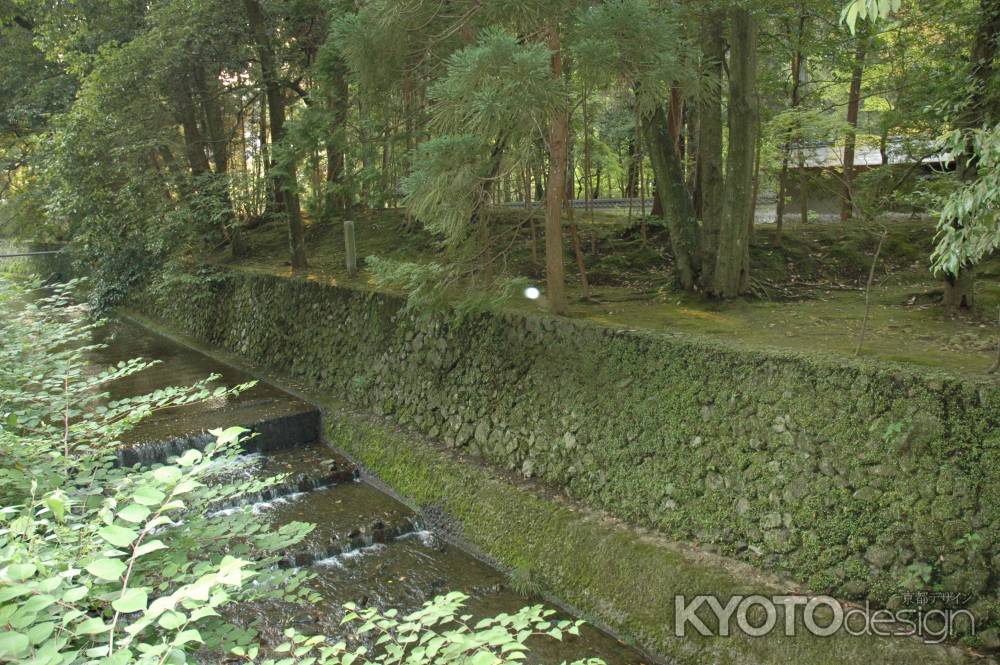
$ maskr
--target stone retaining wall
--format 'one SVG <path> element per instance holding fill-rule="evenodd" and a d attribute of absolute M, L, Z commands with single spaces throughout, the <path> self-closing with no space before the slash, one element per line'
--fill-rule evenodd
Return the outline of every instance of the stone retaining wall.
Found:
<path fill-rule="evenodd" d="M 141 312 L 265 368 L 292 375 L 339 400 L 379 413 L 450 446 L 477 454 L 492 464 L 529 476 L 626 521 L 748 560 L 760 568 L 793 576 L 814 591 L 894 606 L 900 586 L 973 594 L 980 621 L 995 620 L 1000 566 L 1000 390 L 995 383 L 977 383 L 927 371 L 786 353 L 740 350 L 687 336 L 616 330 L 579 322 L 518 314 L 482 314 L 459 320 L 440 316 L 418 318 L 404 312 L 400 298 L 260 274 L 205 271 L 162 282 L 132 303 Z"/>

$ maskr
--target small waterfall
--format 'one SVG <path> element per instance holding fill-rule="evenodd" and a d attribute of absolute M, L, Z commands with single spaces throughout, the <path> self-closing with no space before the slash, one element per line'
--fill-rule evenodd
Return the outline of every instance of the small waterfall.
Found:
<path fill-rule="evenodd" d="M 357 468 L 352 465 L 342 465 L 334 460 L 330 460 L 330 470 L 319 475 L 300 473 L 294 474 L 275 484 L 255 492 L 250 492 L 215 502 L 210 507 L 210 513 L 217 514 L 242 507 L 273 502 L 277 499 L 295 497 L 311 492 L 358 480 L 360 476 Z"/>
<path fill-rule="evenodd" d="M 419 523 L 414 516 L 401 516 L 386 520 L 377 520 L 367 527 L 359 527 L 345 534 L 334 534 L 327 542 L 318 544 L 313 543 L 307 548 L 289 553 L 277 563 L 280 568 L 302 568 L 377 546 L 388 544 L 395 540 L 421 530 Z"/>
<path fill-rule="evenodd" d="M 242 447 L 246 452 L 268 453 L 301 447 L 318 440 L 320 418 L 318 410 L 310 408 L 298 412 L 265 418 L 249 426 L 249 435 L 242 442 Z M 215 436 L 205 431 L 160 440 L 146 441 L 124 446 L 117 451 L 119 465 L 125 467 L 137 465 L 146 466 L 165 463 L 172 457 L 178 456 L 191 449 L 204 450 L 207 445 L 215 440 Z"/>
<path fill-rule="evenodd" d="M 170 458 L 179 456 L 192 449 L 203 451 L 211 443 L 215 441 L 215 437 L 207 432 L 195 434 L 158 441 L 150 441 L 123 447 L 118 449 L 117 454 L 118 463 L 120 467 L 143 466 L 150 466 L 167 462 Z"/>

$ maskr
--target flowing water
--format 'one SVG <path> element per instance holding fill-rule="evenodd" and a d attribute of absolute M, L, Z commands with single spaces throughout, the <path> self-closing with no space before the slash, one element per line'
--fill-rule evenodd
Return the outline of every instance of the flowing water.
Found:
<path fill-rule="evenodd" d="M 507 576 L 424 526 L 413 510 L 361 479 L 352 464 L 319 441 L 319 415 L 314 407 L 264 382 L 237 396 L 158 413 L 136 430 L 121 457 L 123 464 L 156 463 L 193 446 L 203 445 L 211 438 L 203 433 L 209 427 L 252 426 L 259 434 L 252 448 L 226 473 L 238 480 L 288 473 L 288 479 L 279 485 L 243 498 L 238 505 L 218 505 L 217 511 L 247 510 L 276 525 L 294 521 L 314 522 L 317 528 L 283 557 L 282 566 L 308 569 L 316 574 L 311 583 L 323 601 L 305 607 L 274 601 L 240 608 L 240 621 L 257 627 L 262 640 L 280 642 L 285 627 L 335 636 L 341 633 L 342 606 L 348 602 L 385 609 L 414 610 L 436 595 L 459 590 L 470 596 L 467 611 L 477 617 L 492 616 L 542 602 L 540 598 L 521 596 L 509 588 Z M 247 375 L 134 324 L 124 321 L 111 323 L 96 335 L 107 347 L 91 354 L 95 368 L 138 357 L 163 362 L 114 386 L 112 398 L 147 393 L 161 387 L 188 384 L 216 373 L 224 386 L 247 382 Z M 585 626 L 580 637 L 567 636 L 564 641 L 532 639 L 529 662 L 553 663 L 597 656 L 612 665 L 645 662 L 647 658 L 593 627 Z"/>

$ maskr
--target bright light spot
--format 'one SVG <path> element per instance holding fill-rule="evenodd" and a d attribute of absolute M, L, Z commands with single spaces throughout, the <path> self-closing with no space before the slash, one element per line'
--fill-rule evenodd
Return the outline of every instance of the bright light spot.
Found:
<path fill-rule="evenodd" d="M 538 288 L 534 287 L 527 287 L 524 292 L 524 296 L 529 299 L 534 300 L 538 299 L 541 294 Z"/>

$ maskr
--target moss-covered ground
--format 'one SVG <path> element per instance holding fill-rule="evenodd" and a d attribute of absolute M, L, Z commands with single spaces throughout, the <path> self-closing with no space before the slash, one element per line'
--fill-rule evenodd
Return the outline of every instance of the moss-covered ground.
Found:
<path fill-rule="evenodd" d="M 654 219 L 645 227 L 621 211 L 576 213 L 590 286 L 589 298 L 584 297 L 568 230 L 565 245 L 571 316 L 615 326 L 701 334 L 756 348 L 769 347 L 854 355 L 865 309 L 865 289 L 874 251 L 883 228 L 887 234 L 877 266 L 863 356 L 946 369 L 965 375 L 981 375 L 992 365 L 997 351 L 1000 260 L 987 261 L 978 271 L 976 309 L 955 318 L 947 316 L 940 303 L 944 285 L 929 272 L 929 257 L 933 247 L 934 224 L 927 219 L 788 225 L 779 244 L 770 225 L 757 227 L 752 246 L 753 296 L 721 304 L 675 290 L 666 230 Z M 418 224 L 397 211 L 373 211 L 355 215 L 360 255 L 414 262 L 441 260 L 443 252 L 438 242 Z M 493 226 L 497 273 L 543 281 L 541 222 L 537 212 L 510 210 L 498 212 Z M 371 274 L 363 268 L 355 278 L 345 274 L 342 226 L 336 221 L 308 224 L 309 277 L 346 285 L 374 287 Z M 237 264 L 242 269 L 280 274 L 289 273 L 285 226 L 274 222 L 248 233 L 251 254 Z M 509 303 L 513 309 L 538 309 L 540 304 L 520 298 Z M 210 257 L 210 261 L 232 264 L 224 248 Z M 532 224 L 537 234 L 532 252 Z"/>

